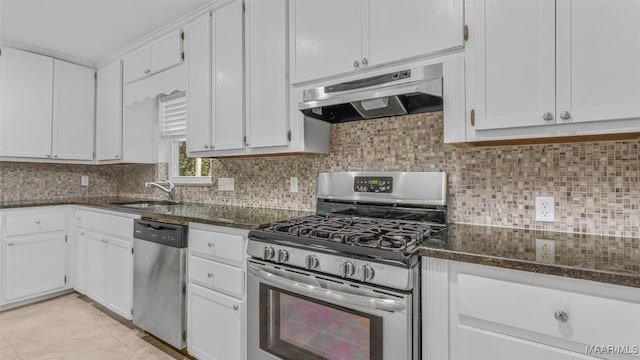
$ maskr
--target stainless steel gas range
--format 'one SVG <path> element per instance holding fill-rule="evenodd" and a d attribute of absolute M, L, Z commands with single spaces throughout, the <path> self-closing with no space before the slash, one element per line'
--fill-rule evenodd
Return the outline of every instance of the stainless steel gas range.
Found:
<path fill-rule="evenodd" d="M 248 360 L 272 359 L 301 360 L 311 359 L 348 360 L 368 359 L 373 360 L 420 359 L 420 280 L 417 247 L 421 242 L 446 235 L 446 174 L 437 172 L 336 172 L 320 174 L 318 178 L 316 215 L 272 224 L 267 228 L 250 232 L 248 247 Z"/>

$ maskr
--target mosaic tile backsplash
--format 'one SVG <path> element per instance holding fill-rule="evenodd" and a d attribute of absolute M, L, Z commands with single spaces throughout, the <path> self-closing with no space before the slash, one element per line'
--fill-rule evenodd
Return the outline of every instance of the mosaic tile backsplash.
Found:
<path fill-rule="evenodd" d="M 318 172 L 367 170 L 390 171 L 445 171 L 448 175 L 449 199 L 449 222 L 636 237 L 640 236 L 640 140 L 492 147 L 461 149 L 443 143 L 442 112 L 331 125 L 331 155 L 284 156 L 252 158 L 213 159 L 214 186 L 178 187 L 177 198 L 185 201 L 310 210 L 315 208 L 315 183 Z M 60 165 L 0 162 L 0 199 L 7 200 L 74 196 L 125 195 L 162 198 L 164 194 L 156 190 L 144 188 L 144 182 L 164 177 L 167 171 L 167 164 L 94 166 Z M 556 223 L 543 223 L 535 221 L 534 196 L 555 196 Z M 217 177 L 235 177 L 235 192 L 217 191 Z M 292 175 L 299 177 L 299 193 L 289 193 L 289 179 Z M 91 185 L 87 188 L 80 187 L 80 175 L 89 175 Z"/>

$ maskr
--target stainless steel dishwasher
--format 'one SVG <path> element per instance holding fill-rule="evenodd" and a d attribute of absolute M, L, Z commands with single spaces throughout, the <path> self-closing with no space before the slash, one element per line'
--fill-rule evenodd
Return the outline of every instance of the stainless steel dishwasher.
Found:
<path fill-rule="evenodd" d="M 183 349 L 186 344 L 186 306 L 185 302 L 186 274 L 187 226 L 144 219 L 134 221 L 134 258 L 133 323 L 153 335 L 179 349 Z"/>

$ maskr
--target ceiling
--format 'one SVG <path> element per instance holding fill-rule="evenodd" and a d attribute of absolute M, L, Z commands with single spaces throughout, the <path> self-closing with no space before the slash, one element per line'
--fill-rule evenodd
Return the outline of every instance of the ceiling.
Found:
<path fill-rule="evenodd" d="M 205 5 L 211 1 L 181 0 L 131 0 L 127 1 L 107 0 L 0 0 L 0 36 L 3 43 L 13 45 L 21 45 L 33 49 L 41 49 L 50 54 L 57 54 L 74 61 L 93 66 L 105 57 L 179 18 Z"/>

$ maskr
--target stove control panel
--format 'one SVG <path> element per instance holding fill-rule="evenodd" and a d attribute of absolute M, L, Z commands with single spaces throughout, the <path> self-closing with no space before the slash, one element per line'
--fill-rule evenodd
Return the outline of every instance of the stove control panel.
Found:
<path fill-rule="evenodd" d="M 393 177 L 366 177 L 356 176 L 354 179 L 354 192 L 373 193 L 391 193 L 393 188 Z"/>
<path fill-rule="evenodd" d="M 257 241 L 249 240 L 247 250 L 248 255 L 258 260 L 280 264 L 282 267 L 310 271 L 349 280 L 354 280 L 366 283 L 379 285 L 401 290 L 410 290 L 413 285 L 413 270 L 398 266 L 394 266 L 366 260 L 319 252 L 314 250 L 310 250 Z"/>

